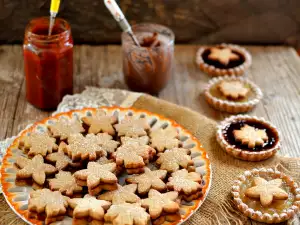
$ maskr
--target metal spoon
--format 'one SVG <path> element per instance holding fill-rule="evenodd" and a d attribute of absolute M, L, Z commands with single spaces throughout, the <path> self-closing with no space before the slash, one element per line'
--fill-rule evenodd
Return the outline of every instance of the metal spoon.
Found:
<path fill-rule="evenodd" d="M 140 47 L 140 45 L 135 35 L 134 34 L 130 25 L 126 19 L 123 13 L 115 1 L 116 0 L 104 0 L 105 5 L 113 16 L 115 20 L 116 20 L 123 31 L 129 34 L 132 39 L 137 46 Z"/>

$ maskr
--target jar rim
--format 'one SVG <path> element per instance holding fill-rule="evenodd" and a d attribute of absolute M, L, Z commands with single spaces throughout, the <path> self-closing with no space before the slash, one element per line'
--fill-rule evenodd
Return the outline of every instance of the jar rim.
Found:
<path fill-rule="evenodd" d="M 38 41 L 45 42 L 49 42 L 57 40 L 63 37 L 65 37 L 69 34 L 71 29 L 69 23 L 65 20 L 59 17 L 55 18 L 55 23 L 57 23 L 61 25 L 64 25 L 64 31 L 60 33 L 48 36 L 49 35 L 43 35 L 32 32 L 32 27 L 34 27 L 34 23 L 35 24 L 43 22 L 47 22 L 49 25 L 49 17 L 38 17 L 31 20 L 30 21 L 27 25 L 25 30 L 27 35 L 31 38 L 32 38 Z"/>
<path fill-rule="evenodd" d="M 174 44 L 175 40 L 175 35 L 173 31 L 168 27 L 160 24 L 152 23 L 139 23 L 131 26 L 134 33 L 137 28 L 148 27 L 153 28 L 154 26 L 157 30 L 150 32 L 156 32 L 160 34 L 165 34 L 166 36 L 166 31 L 170 40 L 169 40 L 167 44 L 169 46 Z M 127 34 L 126 32 L 122 32 L 122 37 Z M 141 48 L 147 48 L 145 47 L 138 47 Z M 156 48 L 160 48 L 158 47 L 153 47 Z M 159 30 L 161 31 L 158 31 Z"/>

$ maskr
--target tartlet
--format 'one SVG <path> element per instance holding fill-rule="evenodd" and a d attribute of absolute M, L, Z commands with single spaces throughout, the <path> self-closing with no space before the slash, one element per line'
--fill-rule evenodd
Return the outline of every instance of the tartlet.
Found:
<path fill-rule="evenodd" d="M 196 55 L 196 63 L 200 68 L 203 71 L 213 76 L 237 75 L 235 76 L 243 75 L 247 69 L 251 66 L 252 62 L 252 58 L 250 54 L 246 49 L 241 47 L 237 45 L 229 44 L 223 44 L 218 45 L 214 46 L 204 46 L 199 48 Z M 215 50 L 217 52 L 211 52 Z"/>
<path fill-rule="evenodd" d="M 268 223 L 279 223 L 287 220 L 291 218 L 299 211 L 300 203 L 300 189 L 296 183 L 292 179 L 292 178 L 276 170 L 263 168 L 258 169 L 254 169 L 250 171 L 246 171 L 243 175 L 239 176 L 237 180 L 235 180 L 231 192 L 232 193 L 234 202 L 239 210 L 246 216 L 256 221 Z M 249 197 L 249 193 L 251 193 L 251 197 Z"/>
<path fill-rule="evenodd" d="M 218 142 L 223 149 L 229 154 L 239 159 L 250 161 L 261 161 L 269 158 L 276 154 L 276 153 L 281 147 L 280 141 L 280 137 L 279 132 L 276 127 L 262 118 L 254 117 L 256 116 L 240 115 L 232 116 L 222 121 L 218 127 L 216 137 Z M 253 142 L 255 143 L 254 147 L 249 145 Z M 267 135 L 267 139 L 265 138 Z"/>
<path fill-rule="evenodd" d="M 255 84 L 249 80 L 245 78 L 233 76 L 226 76 L 222 77 L 216 77 L 210 80 L 204 92 L 205 98 L 209 105 L 218 110 L 230 113 L 243 113 L 247 112 L 251 110 L 259 103 L 263 96 L 261 89 Z"/>

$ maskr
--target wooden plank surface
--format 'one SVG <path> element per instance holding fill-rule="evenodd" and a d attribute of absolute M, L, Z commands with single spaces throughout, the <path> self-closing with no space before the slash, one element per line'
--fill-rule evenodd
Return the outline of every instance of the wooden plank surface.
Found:
<path fill-rule="evenodd" d="M 296 157 L 300 155 L 300 139 L 297 137 L 300 132 L 300 60 L 296 53 L 292 48 L 286 47 L 263 47 L 249 46 L 248 49 L 251 53 L 253 57 L 253 65 L 248 72 L 247 76 L 261 87 L 265 95 L 264 99 L 251 114 L 264 117 L 274 123 L 281 130 L 283 141 L 283 147 L 280 154 Z M 25 97 L 25 85 L 23 73 L 23 58 L 21 46 L 0 46 L 0 92 L 1 96 L 0 101 L 0 121 L 1 125 L 0 134 L 0 140 L 17 134 L 20 130 L 24 129 L 26 125 L 48 116 L 52 112 L 44 112 L 35 108 L 26 102 Z M 218 121 L 229 115 L 217 111 L 209 107 L 205 101 L 202 93 L 205 86 L 210 77 L 199 70 L 194 62 L 195 54 L 198 46 L 192 45 L 178 45 L 175 52 L 176 58 L 176 71 L 166 87 L 159 95 L 160 98 L 188 107 L 213 119 Z M 74 56 L 75 60 L 74 89 L 76 93 L 82 92 L 85 86 L 90 85 L 101 87 L 120 88 L 126 88 L 123 78 L 122 71 L 121 50 L 120 46 L 111 46 L 76 46 Z"/>

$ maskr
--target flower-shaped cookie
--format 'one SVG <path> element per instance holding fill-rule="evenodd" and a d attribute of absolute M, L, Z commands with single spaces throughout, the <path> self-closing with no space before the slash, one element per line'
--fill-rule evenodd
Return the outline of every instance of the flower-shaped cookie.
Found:
<path fill-rule="evenodd" d="M 248 145 L 248 148 L 253 148 L 256 146 L 262 146 L 268 139 L 268 137 L 266 131 L 263 129 L 258 129 L 254 127 L 250 126 L 246 124 L 239 130 L 234 130 L 233 133 L 236 141 L 240 142 L 244 145 Z"/>
<path fill-rule="evenodd" d="M 49 154 L 46 156 L 46 160 L 52 163 L 55 163 L 55 168 L 56 166 L 57 170 L 64 170 L 69 166 L 76 168 L 81 166 L 81 163 L 79 162 L 73 162 L 68 156 L 64 154 L 63 149 L 66 148 L 67 145 L 63 142 L 61 142 L 59 146 L 59 148 L 58 152 L 56 152 Z"/>
<path fill-rule="evenodd" d="M 59 173 L 55 175 L 55 178 L 47 180 L 49 181 L 49 186 L 52 191 L 57 191 L 61 192 L 61 193 L 71 197 L 75 193 L 81 192 L 82 191 L 82 187 L 76 184 L 76 180 L 75 178 L 70 172 L 60 171 Z"/>
<path fill-rule="evenodd" d="M 96 162 L 89 162 L 87 168 L 87 169 L 80 170 L 75 172 L 74 175 L 75 178 L 80 180 L 82 181 L 86 181 L 86 183 L 89 189 L 92 189 L 96 187 L 101 183 L 108 184 L 113 184 L 117 183 L 118 180 L 115 174 L 112 173 L 116 170 L 116 164 L 112 163 L 101 165 Z"/>
<path fill-rule="evenodd" d="M 149 192 L 148 198 L 140 200 L 143 207 L 147 208 L 152 219 L 155 219 L 159 217 L 163 212 L 168 213 L 175 213 L 179 211 L 179 204 L 174 200 L 176 200 L 178 196 L 178 192 L 173 191 L 165 193 L 161 193 L 153 189 L 152 188 Z"/>
<path fill-rule="evenodd" d="M 112 155 L 116 160 L 116 164 L 121 166 L 123 165 L 126 169 L 139 168 L 144 166 L 146 162 L 150 159 L 155 151 L 154 149 L 147 145 L 140 145 L 137 143 L 133 143 L 131 144 L 127 144 L 123 145 L 116 150 Z"/>
<path fill-rule="evenodd" d="M 85 198 L 77 198 L 69 199 L 68 202 L 70 206 L 73 210 L 73 217 L 80 219 L 80 218 L 84 218 L 89 217 L 96 220 L 102 221 L 104 217 L 105 211 L 106 210 L 110 207 L 111 203 L 107 201 L 103 200 L 99 200 L 94 197 L 87 194 L 83 197 Z"/>
<path fill-rule="evenodd" d="M 128 144 L 137 143 L 141 145 L 148 145 L 149 141 L 149 137 L 147 136 L 143 136 L 135 138 L 133 138 L 124 136 L 122 137 L 121 138 L 121 142 L 123 145 Z"/>
<path fill-rule="evenodd" d="M 166 149 L 171 149 L 179 146 L 180 141 L 178 139 L 178 133 L 177 129 L 171 126 L 169 126 L 165 129 L 162 129 L 162 128 L 154 130 L 150 132 L 151 142 L 151 146 L 156 149 L 160 152 L 162 152 Z"/>
<path fill-rule="evenodd" d="M 53 137 L 55 138 L 59 138 L 61 140 L 66 140 L 72 134 L 82 133 L 85 131 L 80 121 L 73 119 L 74 120 L 69 120 L 65 118 L 61 117 L 55 124 L 51 125 L 48 126 L 48 129 Z"/>
<path fill-rule="evenodd" d="M 150 129 L 150 127 L 148 123 L 146 118 L 135 118 L 132 116 L 125 116 L 125 118 L 117 124 L 115 125 L 114 126 L 118 133 L 118 136 L 120 136 L 137 137 L 147 135 L 147 133 L 146 131 Z"/>
<path fill-rule="evenodd" d="M 102 110 L 103 109 L 98 109 L 94 115 L 85 117 L 82 118 L 83 123 L 89 126 L 88 133 L 92 133 L 96 134 L 102 132 L 107 133 L 111 135 L 115 135 L 115 131 L 112 125 L 116 123 L 117 122 L 117 118 L 114 116 L 107 115 L 106 111 Z"/>
<path fill-rule="evenodd" d="M 43 185 L 45 181 L 46 177 L 46 175 L 50 175 L 55 173 L 57 171 L 55 167 L 49 164 L 44 163 L 44 159 L 41 155 L 37 155 L 30 160 L 23 157 L 18 158 L 16 162 L 17 166 L 22 167 L 24 167 L 17 171 L 16 176 L 19 179 L 27 179 L 32 177 L 35 182 L 40 185 Z"/>
<path fill-rule="evenodd" d="M 218 48 L 214 47 L 210 49 L 210 54 L 208 56 L 209 59 L 218 61 L 224 65 L 229 65 L 227 64 L 231 61 L 238 60 L 240 58 L 239 55 L 235 54 L 230 48 Z"/>
<path fill-rule="evenodd" d="M 126 202 L 129 203 L 135 203 L 139 201 L 141 199 L 136 195 L 134 194 L 137 189 L 137 185 L 135 184 L 130 184 L 124 186 L 118 185 L 118 189 L 116 190 L 107 192 L 99 196 L 98 199 L 110 201 L 115 205 L 117 204 L 121 204 Z"/>
<path fill-rule="evenodd" d="M 57 221 L 59 217 L 59 216 L 63 216 L 65 215 L 68 204 L 67 199 L 68 201 L 68 197 L 63 196 L 59 191 L 55 191 L 53 192 L 48 189 L 40 189 L 42 190 L 37 190 L 30 193 L 30 198 L 28 202 L 29 217 L 32 213 L 33 215 L 45 213 L 46 214 L 46 218 L 45 222 L 46 224 L 50 224 L 53 220 L 51 219 L 56 218 Z M 60 219 L 62 220 L 64 218 L 63 217 Z"/>
<path fill-rule="evenodd" d="M 176 191 L 180 193 L 184 193 L 185 195 L 189 195 L 194 193 L 201 189 L 202 188 L 200 184 L 202 180 L 201 175 L 195 172 L 189 172 L 185 169 L 183 169 L 173 173 L 169 179 L 169 181 L 167 184 L 168 188 L 171 190 L 172 190 Z"/>
<path fill-rule="evenodd" d="M 243 82 L 236 80 L 229 81 L 223 80 L 218 85 L 218 87 L 220 91 L 225 97 L 233 99 L 243 98 L 247 95 L 250 90 L 249 88 L 245 87 L 245 85 Z"/>
<path fill-rule="evenodd" d="M 93 143 L 95 143 L 99 145 L 102 149 L 108 153 L 113 153 L 119 145 L 120 143 L 117 141 L 113 140 L 112 136 L 106 133 L 100 133 L 96 135 L 92 134 L 87 134 L 85 138 L 89 141 Z"/>
<path fill-rule="evenodd" d="M 148 193 L 151 188 L 160 191 L 162 191 L 166 189 L 166 185 L 163 181 L 167 174 L 167 171 L 165 170 L 157 170 L 151 171 L 149 168 L 145 167 L 144 171 L 146 171 L 142 174 L 138 175 L 133 175 L 127 178 L 125 182 L 138 184 L 138 193 L 143 195 L 144 194 Z"/>
<path fill-rule="evenodd" d="M 112 205 L 107 212 L 104 217 L 105 221 L 110 222 L 115 225 L 127 224 L 132 225 L 147 225 L 150 219 L 150 218 L 149 214 L 145 211 L 146 210 L 139 205 L 141 204 L 134 203 L 136 204 L 122 203 L 124 204 Z"/>
<path fill-rule="evenodd" d="M 80 161 L 88 159 L 90 161 L 96 160 L 97 159 L 102 156 L 106 156 L 107 152 L 103 150 L 101 146 L 96 143 L 96 141 L 92 142 L 92 140 L 83 136 L 82 134 L 71 134 L 68 140 L 69 144 L 63 148 L 63 151 L 68 154 L 70 158 L 74 161 Z"/>
<path fill-rule="evenodd" d="M 29 152 L 27 153 L 29 157 L 32 157 L 38 154 L 45 156 L 49 153 L 52 153 L 53 150 L 57 150 L 58 148 L 57 144 L 56 143 L 56 139 L 51 137 L 46 133 L 32 133 L 28 136 L 23 136 L 19 141 L 19 147 L 24 149 L 25 151 L 29 150 Z"/>
<path fill-rule="evenodd" d="M 160 164 L 160 169 L 166 170 L 169 172 L 174 172 L 180 169 L 180 167 L 184 168 L 188 168 L 188 167 L 193 165 L 194 164 L 191 158 L 188 154 L 190 154 L 190 150 L 182 148 L 175 148 L 168 150 L 161 154 L 156 162 L 159 166 Z"/>

